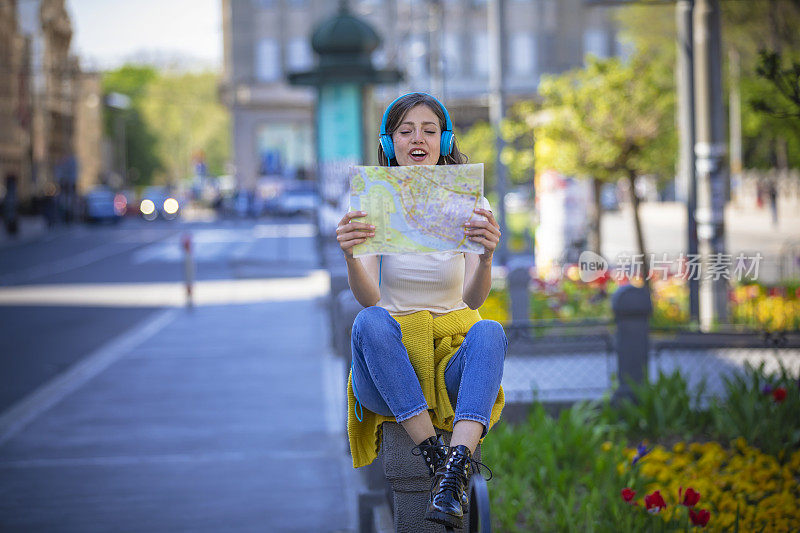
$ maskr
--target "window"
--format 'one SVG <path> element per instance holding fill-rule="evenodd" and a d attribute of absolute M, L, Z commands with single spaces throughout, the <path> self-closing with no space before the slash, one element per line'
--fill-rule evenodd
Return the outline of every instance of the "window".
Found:
<path fill-rule="evenodd" d="M 476 35 L 473 41 L 473 73 L 479 76 L 488 76 L 489 72 L 489 46 L 488 35 L 485 33 L 481 33 Z"/>
<path fill-rule="evenodd" d="M 558 6 L 556 0 L 543 0 L 542 27 L 547 30 L 556 30 L 558 22 Z"/>
<path fill-rule="evenodd" d="M 373 52 L 371 57 L 373 64 L 376 68 L 384 68 L 387 66 L 388 62 L 386 47 L 382 46 Z"/>
<path fill-rule="evenodd" d="M 313 60 L 310 45 L 308 39 L 305 37 L 296 37 L 289 42 L 288 49 L 288 67 L 293 70 L 309 69 L 313 64 Z"/>
<path fill-rule="evenodd" d="M 255 62 L 255 73 L 257 80 L 266 82 L 278 80 L 280 74 L 280 62 L 279 51 L 277 43 L 274 39 L 268 38 L 263 38 L 258 41 L 256 45 Z"/>
<path fill-rule="evenodd" d="M 608 43 L 605 32 L 601 29 L 597 28 L 591 28 L 584 31 L 583 42 L 584 55 L 591 54 L 601 58 L 605 58 L 608 57 Z"/>
<path fill-rule="evenodd" d="M 536 41 L 534 35 L 530 33 L 517 33 L 512 36 L 510 46 L 508 61 L 509 69 L 512 74 L 520 76 L 527 76 L 535 73 L 537 69 L 537 58 Z"/>
<path fill-rule="evenodd" d="M 427 63 L 428 57 L 425 39 L 422 35 L 414 35 L 407 38 L 405 48 L 407 52 L 407 66 L 410 79 L 421 78 L 427 74 Z"/>
<path fill-rule="evenodd" d="M 443 37 L 442 46 L 442 53 L 444 61 L 444 75 L 458 75 L 461 71 L 461 48 L 459 45 L 459 35 L 452 33 L 445 33 Z"/>

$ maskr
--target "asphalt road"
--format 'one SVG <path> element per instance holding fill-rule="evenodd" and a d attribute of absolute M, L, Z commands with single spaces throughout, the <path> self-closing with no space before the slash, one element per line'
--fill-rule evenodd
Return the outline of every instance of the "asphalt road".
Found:
<path fill-rule="evenodd" d="M 5 289 L 58 291 L 75 287 L 104 294 L 101 305 L 72 304 L 68 301 L 45 305 L 36 300 L 0 304 L 0 413 L 95 350 L 150 317 L 160 307 L 143 302 L 121 301 L 107 287 L 132 286 L 144 294 L 160 290 L 161 284 L 182 282 L 184 278 L 184 259 L 181 237 L 188 232 L 192 237 L 196 281 L 296 276 L 303 275 L 317 266 L 313 245 L 313 226 L 304 218 L 268 220 L 229 220 L 206 223 L 177 221 L 148 223 L 141 220 L 126 220 L 115 226 L 78 225 L 57 229 L 34 240 L 0 247 L 0 293 Z"/>

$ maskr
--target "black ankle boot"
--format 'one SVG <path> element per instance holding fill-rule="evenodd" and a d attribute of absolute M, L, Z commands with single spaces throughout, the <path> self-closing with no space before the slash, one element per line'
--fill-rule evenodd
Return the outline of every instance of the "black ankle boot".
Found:
<path fill-rule="evenodd" d="M 412 455 L 421 455 L 425 460 L 429 470 L 429 477 L 434 477 L 436 470 L 445 463 L 449 447 L 443 443 L 441 436 L 432 436 L 427 439 L 412 449 Z M 465 489 L 461 495 L 461 502 L 462 508 L 466 508 L 469 504 L 468 494 Z"/>
<path fill-rule="evenodd" d="M 463 515 L 466 505 L 462 505 L 462 501 L 465 499 L 471 473 L 471 463 L 475 463 L 471 456 L 469 448 L 463 445 L 450 448 L 445 463 L 437 469 L 431 494 L 431 498 L 427 508 L 425 519 L 456 529 L 462 528 Z"/>
<path fill-rule="evenodd" d="M 446 461 L 448 447 L 444 443 L 441 436 L 432 436 L 427 439 L 412 449 L 412 455 L 422 456 L 425 461 L 429 471 L 429 476 L 433 477 L 436 471 Z"/>

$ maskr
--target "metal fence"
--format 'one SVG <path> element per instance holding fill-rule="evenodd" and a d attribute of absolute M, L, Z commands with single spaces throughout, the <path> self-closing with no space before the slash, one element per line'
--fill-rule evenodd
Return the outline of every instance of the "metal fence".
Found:
<path fill-rule="evenodd" d="M 537 400 L 541 401 L 566 402 L 587 399 L 598 398 L 611 387 L 613 377 L 617 370 L 611 321 L 549 322 L 509 325 L 505 327 L 509 345 L 505 361 L 502 384 L 507 402 L 518 403 L 527 403 Z"/>
<path fill-rule="evenodd" d="M 690 390 L 698 390 L 703 385 L 705 397 L 724 395 L 726 379 L 743 372 L 746 366 L 757 367 L 763 364 L 766 374 L 780 373 L 783 368 L 791 375 L 800 375 L 800 333 L 750 333 L 710 334 L 683 332 L 673 338 L 654 341 L 649 362 L 649 373 L 652 380 L 659 372 L 670 373 L 680 370 Z"/>

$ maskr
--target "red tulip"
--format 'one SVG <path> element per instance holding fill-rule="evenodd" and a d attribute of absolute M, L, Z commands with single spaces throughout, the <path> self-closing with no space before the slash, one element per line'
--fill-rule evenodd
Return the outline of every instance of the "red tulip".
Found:
<path fill-rule="evenodd" d="M 633 499 L 635 496 L 636 492 L 629 488 L 623 488 L 621 492 L 621 495 L 623 499 L 626 503 L 631 503 Z"/>
<path fill-rule="evenodd" d="M 660 493 L 661 492 L 657 490 L 650 494 L 645 496 L 645 505 L 648 512 L 655 514 L 666 508 L 666 504 L 663 498 Z"/>
<path fill-rule="evenodd" d="M 686 490 L 685 496 L 684 494 L 682 504 L 687 507 L 693 507 L 699 502 L 701 495 L 691 487 Z M 682 488 L 679 492 L 679 500 L 681 495 Z"/>
<path fill-rule="evenodd" d="M 779 403 L 783 402 L 786 398 L 787 393 L 785 388 L 783 387 L 778 387 L 773 390 L 772 393 L 775 402 Z"/>
<path fill-rule="evenodd" d="M 710 512 L 705 509 L 698 510 L 690 509 L 689 512 L 690 518 L 693 525 L 704 527 L 708 524 L 710 517 Z"/>

